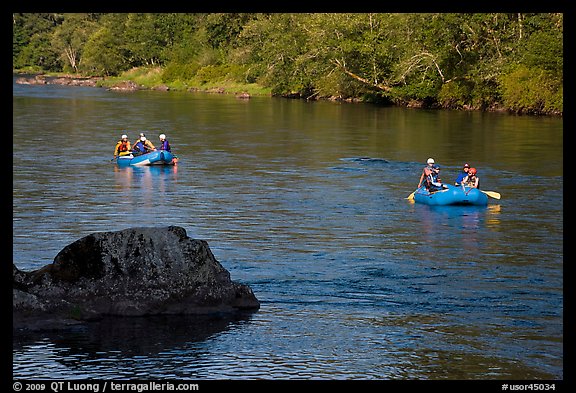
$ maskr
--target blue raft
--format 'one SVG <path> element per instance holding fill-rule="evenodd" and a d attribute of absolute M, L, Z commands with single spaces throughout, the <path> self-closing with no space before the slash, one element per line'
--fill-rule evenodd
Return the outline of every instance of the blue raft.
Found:
<path fill-rule="evenodd" d="M 174 165 L 177 161 L 172 153 L 164 150 L 156 150 L 140 155 L 135 155 L 131 154 L 120 156 L 116 158 L 116 163 L 120 166 L 136 166 L 159 165 Z"/>
<path fill-rule="evenodd" d="M 488 204 L 488 196 L 483 192 L 475 188 L 456 186 L 448 184 L 443 185 L 448 188 L 430 193 L 423 187 L 419 188 L 414 194 L 414 198 L 415 202 L 430 205 L 478 205 L 482 206 Z"/>

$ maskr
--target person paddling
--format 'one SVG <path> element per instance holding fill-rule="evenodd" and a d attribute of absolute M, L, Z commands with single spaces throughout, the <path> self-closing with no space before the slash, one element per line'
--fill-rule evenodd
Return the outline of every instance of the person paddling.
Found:
<path fill-rule="evenodd" d="M 427 162 L 427 166 L 424 167 L 417 187 L 418 188 L 422 187 L 424 185 L 423 182 L 426 178 L 432 174 L 433 167 L 435 163 L 434 159 L 432 158 L 428 158 Z"/>
<path fill-rule="evenodd" d="M 167 139 L 165 134 L 160 134 L 159 137 L 161 145 L 160 146 L 159 150 L 164 150 L 170 152 L 171 152 L 171 148 L 169 143 Z"/>
<path fill-rule="evenodd" d="M 141 136 L 139 141 L 134 145 L 133 150 L 141 154 L 148 153 L 148 152 L 156 150 L 155 146 L 144 136 Z"/>
<path fill-rule="evenodd" d="M 463 169 L 459 174 L 455 180 L 455 184 L 456 186 L 460 186 L 463 180 L 468 174 L 470 167 L 468 163 L 465 163 L 463 167 Z"/>
<path fill-rule="evenodd" d="M 468 175 L 462 180 L 462 184 L 466 186 L 471 188 L 475 188 L 479 189 L 479 178 L 477 175 L 477 169 L 475 168 L 470 168 L 468 172 Z"/>
<path fill-rule="evenodd" d="M 436 164 L 434 164 L 432 170 L 430 174 L 427 178 L 426 181 L 426 187 L 430 193 L 446 188 L 441 181 L 440 176 L 439 178 L 440 170 L 440 166 Z"/>
<path fill-rule="evenodd" d="M 115 159 L 119 156 L 130 154 L 131 150 L 131 144 L 126 134 L 123 134 L 120 139 L 117 143 L 114 150 L 114 159 Z"/>

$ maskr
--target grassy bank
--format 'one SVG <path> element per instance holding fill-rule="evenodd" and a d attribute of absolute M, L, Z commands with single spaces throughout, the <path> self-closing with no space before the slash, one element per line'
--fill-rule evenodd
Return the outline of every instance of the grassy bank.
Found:
<path fill-rule="evenodd" d="M 234 94 L 247 93 L 254 96 L 271 96 L 271 90 L 254 83 L 246 84 L 240 83 L 236 81 L 224 79 L 215 81 L 201 81 L 192 79 L 184 81 L 180 80 L 168 82 L 164 82 L 162 78 L 163 69 L 159 67 L 149 68 L 139 67 L 124 72 L 118 76 L 114 77 L 107 77 L 99 83 L 99 86 L 106 87 L 110 87 L 121 82 L 128 81 L 132 81 L 146 89 L 168 89 L 174 91 L 188 91 L 215 92 L 229 94 Z"/>
<path fill-rule="evenodd" d="M 236 94 L 247 93 L 252 96 L 271 96 L 271 90 L 255 83 L 240 83 L 234 80 L 222 79 L 214 81 L 202 81 L 193 79 L 184 81 L 180 80 L 169 82 L 164 82 L 162 77 L 163 69 L 159 67 L 150 68 L 144 67 L 139 67 L 124 72 L 117 76 L 105 77 L 95 82 L 98 87 L 110 88 L 123 82 L 131 81 L 137 84 L 140 88 L 154 90 L 187 91 L 194 91 L 211 93 Z M 49 77 L 88 78 L 91 76 L 79 74 L 74 74 L 59 72 L 47 72 L 37 69 L 26 68 L 28 69 L 14 69 L 12 74 L 40 74 Z"/>

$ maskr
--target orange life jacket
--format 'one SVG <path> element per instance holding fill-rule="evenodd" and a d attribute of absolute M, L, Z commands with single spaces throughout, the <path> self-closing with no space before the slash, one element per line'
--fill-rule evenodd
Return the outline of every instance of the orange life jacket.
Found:
<path fill-rule="evenodd" d="M 121 141 L 123 140 L 119 141 L 120 145 L 118 148 L 119 153 L 120 152 L 124 152 L 129 150 L 128 146 L 128 142 L 126 141 Z"/>

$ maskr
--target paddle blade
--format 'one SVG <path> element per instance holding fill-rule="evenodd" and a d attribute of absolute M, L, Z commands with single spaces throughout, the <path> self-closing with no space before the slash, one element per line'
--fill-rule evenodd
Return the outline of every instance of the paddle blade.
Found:
<path fill-rule="evenodd" d="M 484 191 L 480 190 L 489 196 L 495 199 L 501 199 L 501 194 L 497 192 L 491 191 Z"/>
<path fill-rule="evenodd" d="M 414 196 L 416 191 L 413 192 L 407 197 L 404 199 L 413 200 L 414 198 Z"/>

